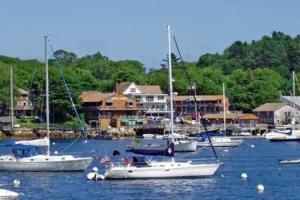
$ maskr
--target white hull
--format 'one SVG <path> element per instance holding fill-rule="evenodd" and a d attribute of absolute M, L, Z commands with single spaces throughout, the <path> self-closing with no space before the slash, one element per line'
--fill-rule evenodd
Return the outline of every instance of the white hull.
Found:
<path fill-rule="evenodd" d="M 266 139 L 276 141 L 289 141 L 300 140 L 300 134 L 299 130 L 288 130 L 284 131 L 272 130 L 274 131 L 265 134 L 264 137 Z"/>
<path fill-rule="evenodd" d="M 298 160 L 282 160 L 278 162 L 281 164 L 300 164 L 300 159 L 296 159 Z"/>
<path fill-rule="evenodd" d="M 93 159 L 92 157 L 74 157 L 70 155 L 62 156 L 54 156 L 40 155 L 22 158 L 16 158 L 12 156 L 8 155 L 9 156 L 0 156 L 0 171 L 31 171 L 42 172 L 51 171 L 55 172 L 62 171 L 83 171 L 89 166 Z"/>
<path fill-rule="evenodd" d="M 180 141 L 175 141 L 175 152 L 193 152 L 197 150 L 197 142 L 195 141 L 182 140 Z"/>
<path fill-rule="evenodd" d="M 0 189 L 0 199 L 3 200 L 14 200 L 18 199 L 19 195 L 18 193 L 8 190 L 2 189 Z"/>
<path fill-rule="evenodd" d="M 237 147 L 241 145 L 239 144 L 241 144 L 243 140 L 232 140 L 231 138 L 227 137 L 215 137 L 211 138 L 212 145 L 215 147 Z M 203 142 L 197 142 L 197 146 L 200 147 L 210 147 L 211 145 L 209 141 L 205 141 Z"/>
<path fill-rule="evenodd" d="M 150 166 L 141 167 L 129 166 L 123 166 L 113 167 L 105 172 L 105 179 L 130 179 L 153 178 L 178 178 L 199 177 L 205 177 L 212 176 L 218 168 L 220 164 L 193 164 L 190 162 L 162 162 L 152 163 L 151 161 Z"/>

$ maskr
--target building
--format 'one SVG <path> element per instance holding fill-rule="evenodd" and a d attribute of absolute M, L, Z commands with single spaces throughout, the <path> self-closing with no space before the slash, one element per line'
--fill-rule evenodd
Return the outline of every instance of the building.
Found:
<path fill-rule="evenodd" d="M 256 115 L 248 113 L 226 113 L 226 123 L 231 124 L 250 125 L 255 125 L 257 124 L 259 119 Z M 208 123 L 220 124 L 223 124 L 224 122 L 224 117 L 223 113 L 215 113 L 211 114 L 207 114 L 202 117 L 208 121 Z"/>
<path fill-rule="evenodd" d="M 32 101 L 31 102 L 30 97 L 29 92 L 26 91 L 22 89 L 18 89 L 18 91 L 20 95 L 16 98 L 17 103 L 14 109 L 14 112 L 15 116 L 21 117 L 25 117 L 34 116 L 34 109 L 35 111 Z"/>
<path fill-rule="evenodd" d="M 221 95 L 200 95 L 196 96 L 196 100 L 197 104 L 198 112 L 200 111 L 202 114 L 217 113 L 223 112 L 224 108 L 223 103 L 223 96 Z M 195 114 L 195 105 L 194 96 L 189 95 L 191 96 L 185 95 L 184 96 L 178 95 L 174 95 L 173 99 L 175 115 L 178 116 L 191 116 Z M 225 97 L 226 102 L 225 103 L 226 110 L 229 110 L 230 103 L 227 97 Z"/>
<path fill-rule="evenodd" d="M 253 110 L 253 112 L 259 119 L 259 123 L 263 123 L 271 125 L 278 125 L 287 124 L 291 123 L 293 116 L 294 109 L 289 105 L 286 103 L 266 103 Z M 295 119 L 299 122 L 297 119 L 299 115 L 299 111 L 297 109 L 295 112 Z"/>
<path fill-rule="evenodd" d="M 3 116 L 1 117 L 0 118 L 0 130 L 4 132 L 8 132 L 11 131 L 11 116 Z M 15 117 L 14 120 L 15 122 Z"/>
<path fill-rule="evenodd" d="M 129 121 L 142 114 L 143 109 L 135 99 L 129 96 L 119 93 L 102 93 L 94 91 L 89 92 L 83 92 L 80 97 L 81 97 L 83 110 L 86 119 L 92 127 L 106 127 L 110 126 L 114 127 L 118 127 L 122 126 L 122 122 L 127 123 L 133 123 L 138 120 Z"/>
<path fill-rule="evenodd" d="M 134 98 L 143 108 L 145 112 L 145 115 L 150 116 L 167 116 L 169 112 L 168 109 L 168 96 L 167 94 L 163 94 L 159 85 L 137 85 L 133 82 L 117 82 L 115 88 L 115 92 L 130 96 Z"/>

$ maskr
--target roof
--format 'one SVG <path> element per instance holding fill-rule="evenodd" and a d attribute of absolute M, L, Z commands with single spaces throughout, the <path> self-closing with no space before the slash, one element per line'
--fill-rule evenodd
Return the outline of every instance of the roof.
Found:
<path fill-rule="evenodd" d="M 162 93 L 161 89 L 159 85 L 137 85 L 137 88 L 142 92 L 140 93 L 147 94 L 162 94 Z"/>
<path fill-rule="evenodd" d="M 238 119 L 241 120 L 258 120 L 258 117 L 256 115 L 248 113 L 227 113 L 226 116 L 227 119 L 238 120 Z M 208 119 L 223 119 L 223 113 L 216 113 L 214 114 L 207 114 L 203 116 L 203 118 Z"/>
<path fill-rule="evenodd" d="M 208 119 L 223 119 L 224 115 L 223 117 L 223 113 L 215 113 L 213 114 L 205 114 L 203 117 L 203 118 Z M 237 115 L 236 113 L 226 113 L 226 119 L 234 119 L 238 116 Z"/>
<path fill-rule="evenodd" d="M 118 93 L 103 93 L 95 91 L 87 91 L 89 92 L 84 92 L 80 95 L 80 99 L 81 98 L 83 103 L 99 102 L 104 100 L 110 97 L 115 95 L 116 94 Z"/>
<path fill-rule="evenodd" d="M 199 95 L 197 96 L 196 97 L 197 101 L 210 101 L 223 100 L 223 96 L 221 95 Z M 174 95 L 173 97 L 173 101 L 185 101 L 187 100 L 192 101 L 194 100 L 194 96 L 190 95 Z"/>
<path fill-rule="evenodd" d="M 29 92 L 26 91 L 20 88 L 18 88 L 18 92 L 22 95 L 29 95 Z"/>
<path fill-rule="evenodd" d="M 119 82 L 121 83 L 116 83 L 116 86 L 119 87 L 115 89 L 119 91 L 115 91 L 117 92 L 121 92 L 120 93 L 126 92 L 124 91 L 133 83 L 131 82 Z"/>
<path fill-rule="evenodd" d="M 241 114 L 239 117 L 240 120 L 258 120 L 259 119 L 256 115 L 248 113 L 244 113 L 246 114 Z"/>
<path fill-rule="evenodd" d="M 142 94 L 162 94 L 162 93 L 161 89 L 159 85 L 136 85 L 136 87 L 140 90 Z M 121 83 L 116 83 L 116 90 L 119 90 L 117 91 L 116 92 L 124 93 L 128 87 L 132 84 L 134 84 L 134 82 L 119 82 Z"/>
<path fill-rule="evenodd" d="M 262 105 L 253 110 L 253 112 L 261 112 L 270 111 L 274 111 L 278 110 L 283 107 L 287 105 L 287 103 L 266 103 Z"/>

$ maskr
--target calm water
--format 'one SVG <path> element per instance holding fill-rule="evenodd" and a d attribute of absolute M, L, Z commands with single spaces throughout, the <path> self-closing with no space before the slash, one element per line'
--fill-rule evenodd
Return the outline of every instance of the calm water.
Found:
<path fill-rule="evenodd" d="M 108 180 L 95 182 L 88 181 L 84 178 L 87 172 L 65 173 L 28 173 L 20 172 L 16 173 L 8 172 L 0 172 L 0 184 L 10 183 L 13 179 L 17 178 L 21 181 L 21 185 L 18 189 L 11 186 L 6 186 L 1 188 L 13 190 L 24 194 L 20 199 L 166 199 L 170 198 L 175 199 L 199 199 L 203 200 L 232 199 L 300 199 L 300 165 L 278 165 L 278 159 L 281 158 L 289 159 L 294 158 L 300 158 L 300 143 L 271 143 L 264 140 L 248 139 L 238 148 L 228 148 L 224 152 L 224 148 L 217 150 L 219 156 L 224 165 L 220 167 L 216 174 L 212 178 L 196 179 L 149 180 L 134 180 L 112 181 Z M 131 143 L 130 139 L 125 140 L 111 141 L 89 141 L 87 145 L 80 142 L 75 144 L 70 151 L 75 152 L 84 152 L 88 155 L 91 150 L 97 150 L 97 156 L 110 155 L 114 149 L 118 149 L 123 153 L 127 145 Z M 200 149 L 196 153 L 180 154 L 176 154 L 176 157 L 185 158 L 193 157 L 196 158 L 212 156 L 211 149 Z M 70 143 L 66 141 L 56 141 L 52 148 L 59 151 Z M 258 193 L 256 189 L 257 184 L 263 184 L 265 187 L 265 193 Z M 248 174 L 248 180 L 244 181 L 239 176 L 244 172 Z M 100 165 L 98 160 L 95 160 L 87 171 L 91 171 L 91 167 Z M 0 149 L 1 153 L 7 151 L 2 146 Z M 102 172 L 105 168 L 99 167 Z M 250 148 L 253 143 L 255 148 Z"/>

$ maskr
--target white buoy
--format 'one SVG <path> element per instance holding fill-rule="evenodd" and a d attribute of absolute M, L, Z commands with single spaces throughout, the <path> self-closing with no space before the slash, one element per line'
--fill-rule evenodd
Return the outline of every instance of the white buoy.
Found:
<path fill-rule="evenodd" d="M 247 177 L 248 177 L 246 173 L 242 173 L 241 176 L 242 179 L 247 179 Z"/>
<path fill-rule="evenodd" d="M 98 172 L 98 168 L 96 167 L 94 167 L 92 168 L 93 172 Z"/>
<path fill-rule="evenodd" d="M 226 149 L 224 149 L 224 153 L 225 151 L 226 153 L 230 151 Z"/>
<path fill-rule="evenodd" d="M 256 146 L 253 144 L 252 143 L 251 148 L 254 148 Z"/>
<path fill-rule="evenodd" d="M 87 143 L 89 141 L 85 140 L 84 139 L 84 143 Z"/>
<path fill-rule="evenodd" d="M 57 143 L 53 142 L 52 145 L 55 145 Z"/>
<path fill-rule="evenodd" d="M 257 187 L 258 192 L 264 192 L 264 186 L 262 184 L 258 184 Z"/>
<path fill-rule="evenodd" d="M 104 175 L 100 174 L 99 174 L 96 172 L 91 172 L 87 174 L 86 177 L 88 180 L 104 180 Z"/>
<path fill-rule="evenodd" d="M 225 177 L 222 173 L 221 176 L 223 179 Z"/>
<path fill-rule="evenodd" d="M 13 182 L 14 187 L 19 187 L 20 185 L 20 180 L 16 179 L 14 179 Z"/>
<path fill-rule="evenodd" d="M 54 151 L 54 154 L 57 155 L 58 153 L 58 151 Z"/>

